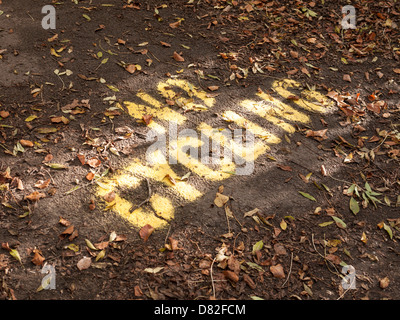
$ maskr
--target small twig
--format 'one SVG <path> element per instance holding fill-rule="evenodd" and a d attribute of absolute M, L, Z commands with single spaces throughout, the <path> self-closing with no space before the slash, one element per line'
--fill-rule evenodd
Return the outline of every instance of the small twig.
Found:
<path fill-rule="evenodd" d="M 283 284 L 282 284 L 281 288 L 283 288 L 288 281 L 291 274 L 292 269 L 293 257 L 293 251 L 291 254 L 291 259 L 289 272 L 287 278 Z"/>
<path fill-rule="evenodd" d="M 216 258 L 214 258 L 211 265 L 210 270 L 211 281 L 213 292 L 213 296 L 215 299 L 215 289 L 213 275 L 213 267 L 214 263 L 216 260 Z"/>
<path fill-rule="evenodd" d="M 53 185 L 56 185 L 49 171 L 44 168 L 41 169 L 46 172 L 49 176 Z"/>
<path fill-rule="evenodd" d="M 164 241 L 165 245 L 167 243 L 167 239 L 169 235 L 172 225 L 170 224 L 167 234 Z"/>
<path fill-rule="evenodd" d="M 151 189 L 149 180 L 146 178 L 147 185 L 148 189 L 148 197 L 138 205 L 136 207 L 132 207 L 129 211 L 131 213 L 145 204 L 150 201 L 150 199 L 152 195 L 152 191 Z"/>

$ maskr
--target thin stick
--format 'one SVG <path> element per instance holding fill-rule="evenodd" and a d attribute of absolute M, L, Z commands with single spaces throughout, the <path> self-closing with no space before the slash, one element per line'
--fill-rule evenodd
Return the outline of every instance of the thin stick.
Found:
<path fill-rule="evenodd" d="M 213 267 L 214 263 L 216 260 L 216 258 L 214 258 L 211 265 L 210 270 L 211 281 L 212 285 L 213 292 L 213 296 L 215 299 L 215 289 L 213 275 Z"/>
<path fill-rule="evenodd" d="M 152 195 L 152 191 L 151 189 L 149 180 L 146 178 L 147 185 L 148 189 L 148 197 L 138 205 L 136 207 L 132 207 L 129 211 L 131 213 L 145 204 L 150 201 L 150 199 Z"/>
<path fill-rule="evenodd" d="M 291 254 L 291 259 L 289 272 L 287 278 L 283 284 L 282 284 L 281 288 L 283 288 L 288 281 L 291 274 L 292 269 L 293 257 L 293 251 Z"/>

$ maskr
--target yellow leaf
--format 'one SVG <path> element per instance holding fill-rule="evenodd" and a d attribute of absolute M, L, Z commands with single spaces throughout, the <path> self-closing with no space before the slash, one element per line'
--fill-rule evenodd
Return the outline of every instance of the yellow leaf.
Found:
<path fill-rule="evenodd" d="M 62 56 L 58 54 L 54 48 L 52 48 L 50 49 L 51 55 L 52 55 L 56 57 L 60 57 Z"/>
<path fill-rule="evenodd" d="M 366 244 L 367 242 L 367 237 L 364 231 L 362 234 L 361 241 Z"/>
<path fill-rule="evenodd" d="M 280 226 L 282 230 L 286 230 L 287 228 L 287 224 L 285 220 L 283 218 L 280 224 Z"/>
<path fill-rule="evenodd" d="M 19 253 L 16 249 L 12 249 L 11 251 L 10 249 L 10 255 L 20 262 L 22 265 L 22 263 Z"/>

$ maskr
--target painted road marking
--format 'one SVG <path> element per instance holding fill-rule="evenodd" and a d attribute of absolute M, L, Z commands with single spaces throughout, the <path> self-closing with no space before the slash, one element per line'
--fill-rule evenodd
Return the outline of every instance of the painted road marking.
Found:
<path fill-rule="evenodd" d="M 233 137 L 231 131 L 212 127 L 206 123 L 202 123 L 195 129 L 186 129 L 178 133 L 167 144 L 166 139 L 164 152 L 154 145 L 150 146 L 146 152 L 146 161 L 134 158 L 128 166 L 110 178 L 98 182 L 97 195 L 103 197 L 112 190 L 116 195 L 114 202 L 107 204 L 107 208 L 117 213 L 135 226 L 140 227 L 149 224 L 156 228 L 165 227 L 175 216 L 176 201 L 187 203 L 197 200 L 203 196 L 202 192 L 186 181 L 182 181 L 170 165 L 177 164 L 183 165 L 190 172 L 208 181 L 223 181 L 239 170 L 239 159 L 246 163 L 252 163 L 270 149 L 269 145 L 281 143 L 281 139 L 266 129 L 231 110 L 227 110 L 221 115 L 224 119 L 252 133 L 257 139 L 251 143 L 243 143 L 242 136 Z M 325 113 L 334 106 L 322 93 L 311 90 L 303 90 L 298 98 L 290 89 L 301 89 L 301 83 L 288 79 L 281 81 L 275 81 L 271 88 L 279 95 L 303 110 L 299 111 L 295 108 L 264 92 L 255 93 L 259 101 L 246 99 L 238 103 L 247 114 L 250 112 L 289 133 L 295 132 L 294 123 L 310 123 L 310 117 L 304 111 Z M 144 115 L 153 115 L 157 120 L 150 123 L 148 127 L 163 135 L 174 132 L 157 121 L 166 121 L 177 126 L 185 123 L 187 118 L 145 92 L 138 92 L 137 96 L 145 104 L 140 104 L 128 101 L 123 102 L 130 116 L 140 121 Z M 175 79 L 158 82 L 157 89 L 162 97 L 173 101 L 184 110 L 195 109 L 206 112 L 215 105 L 215 99 L 185 80 Z M 131 208 L 137 205 L 130 199 L 122 198 L 120 190 L 136 190 L 146 179 L 161 184 L 163 196 L 156 192 L 151 196 L 149 204 L 130 212 Z M 176 88 L 183 90 L 188 97 L 174 90 Z M 214 150 L 223 148 L 224 152 L 220 154 Z M 226 154 L 227 149 L 232 153 Z"/>

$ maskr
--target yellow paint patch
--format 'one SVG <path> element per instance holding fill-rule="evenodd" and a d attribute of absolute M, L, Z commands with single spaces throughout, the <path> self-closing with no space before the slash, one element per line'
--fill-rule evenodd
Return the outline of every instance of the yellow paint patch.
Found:
<path fill-rule="evenodd" d="M 269 114 L 266 113 L 262 110 L 266 107 L 263 106 L 263 102 L 258 102 L 251 100 L 245 100 L 240 103 L 242 107 L 261 116 L 267 120 L 268 121 L 276 125 L 285 131 L 289 133 L 293 133 L 295 132 L 295 128 L 281 119 Z"/>
<path fill-rule="evenodd" d="M 146 164 L 138 159 L 133 159 L 128 166 L 110 178 L 98 181 L 97 195 L 101 198 L 111 191 L 117 193 L 113 204 L 106 203 L 109 209 L 115 212 L 138 228 L 150 223 L 155 229 L 165 227 L 175 216 L 174 204 L 169 196 L 165 197 L 157 193 L 153 193 L 148 203 L 130 213 L 131 208 L 138 204 L 121 197 L 119 190 L 139 188 L 147 179 L 155 186 L 154 181 L 158 183 L 168 195 L 175 195 L 184 201 L 191 202 L 199 199 L 204 194 L 187 182 L 181 181 L 170 165 L 177 163 L 186 167 L 193 173 L 210 181 L 220 181 L 230 177 L 231 173 L 239 170 L 241 164 L 230 154 L 225 152 L 229 150 L 249 163 L 254 161 L 270 149 L 268 145 L 281 143 L 281 139 L 262 127 L 237 114 L 233 111 L 227 109 L 222 116 L 227 120 L 233 122 L 241 128 L 248 130 L 258 138 L 252 145 L 236 140 L 231 136 L 234 132 L 215 129 L 205 123 L 201 123 L 195 131 L 182 132 L 165 146 L 167 154 L 163 154 L 156 144 L 146 149 Z M 205 110 L 214 106 L 215 100 L 204 91 L 197 88 L 187 81 L 178 79 L 169 79 L 159 83 L 157 89 L 162 97 L 176 101 L 175 106 L 171 108 L 144 92 L 138 92 L 137 97 L 141 99 L 144 104 L 139 104 L 127 101 L 124 104 L 130 116 L 140 121 L 144 115 L 152 115 L 157 120 L 152 122 L 147 126 L 161 134 L 166 134 L 168 130 L 156 121 L 172 121 L 179 125 L 184 124 L 188 118 L 173 109 L 179 107 L 186 109 L 195 108 Z M 275 92 L 284 98 L 292 101 L 289 105 L 265 93 L 256 93 L 262 101 L 244 100 L 239 102 L 240 106 L 246 110 L 272 123 L 287 132 L 291 133 L 295 131 L 294 125 L 286 122 L 295 122 L 306 123 L 310 121 L 310 116 L 291 107 L 292 103 L 306 110 L 323 113 L 330 109 L 334 104 L 318 91 L 302 90 L 300 100 L 290 98 L 295 95 L 289 90 L 302 88 L 299 82 L 287 79 L 282 81 L 275 81 L 272 87 Z M 203 154 L 209 155 L 208 150 L 212 151 L 216 147 L 220 148 L 221 156 L 216 164 L 203 163 L 212 158 L 200 159 Z M 212 146 L 202 146 L 206 142 L 212 141 Z M 179 93 L 174 91 L 178 88 L 182 89 Z M 199 138 L 200 133 L 206 137 Z M 207 147 L 203 153 L 202 147 Z"/>
<path fill-rule="evenodd" d="M 235 123 L 242 128 L 246 129 L 251 131 L 255 136 L 260 138 L 269 144 L 279 144 L 281 141 L 281 139 L 271 133 L 258 125 L 244 118 L 232 111 L 227 111 L 222 115 L 229 121 L 231 121 Z"/>
<path fill-rule="evenodd" d="M 153 117 L 161 120 L 170 121 L 174 121 L 179 124 L 183 124 L 187 118 L 181 114 L 173 110 L 168 107 L 164 106 L 156 99 L 145 93 L 140 92 L 136 95 L 145 102 L 152 106 L 152 107 L 145 106 L 131 102 L 124 102 L 124 104 L 127 108 L 131 116 L 140 119 L 145 115 L 153 115 Z"/>
<path fill-rule="evenodd" d="M 325 97 L 321 94 L 315 91 L 303 90 L 302 93 L 307 99 L 312 100 L 310 99 L 317 100 L 314 102 L 308 101 L 300 97 L 300 100 L 293 100 L 293 102 L 302 108 L 313 112 L 324 113 L 332 106 L 332 103 Z M 278 93 L 281 96 L 287 99 L 295 94 L 292 93 L 287 89 L 292 88 L 300 88 L 301 84 L 296 81 L 290 79 L 286 79 L 281 81 L 280 80 L 274 81 L 272 85 L 272 89 Z"/>
<path fill-rule="evenodd" d="M 165 158 L 159 162 L 157 161 L 160 157 L 161 152 L 153 152 L 155 153 L 148 156 L 155 165 L 153 166 L 147 166 L 143 165 L 138 161 L 131 164 L 126 170 L 147 178 L 163 183 L 180 196 L 189 201 L 193 201 L 201 197 L 203 194 L 195 188 L 188 183 L 183 181 L 179 181 L 179 177 L 166 162 Z M 173 179 L 178 182 L 174 185 L 167 179 L 165 178 L 168 174 Z"/>
<path fill-rule="evenodd" d="M 258 96 L 266 101 L 266 103 L 259 103 L 255 105 L 253 112 L 262 117 L 266 118 L 271 115 L 274 116 L 279 117 L 295 122 L 307 123 L 310 122 L 310 118 L 305 113 L 300 112 L 286 104 L 266 93 L 257 93 Z"/>
<path fill-rule="evenodd" d="M 191 98 L 195 97 L 203 101 L 206 107 L 211 107 L 215 104 L 215 99 L 207 97 L 207 93 L 203 90 L 199 90 L 190 83 L 184 80 L 174 79 L 168 79 L 167 81 L 159 83 L 157 88 L 160 93 L 166 98 L 177 101 L 177 105 L 183 106 L 187 109 L 191 109 L 195 108 L 202 109 L 206 108 L 202 105 L 197 104 L 192 101 L 179 96 L 176 92 L 172 90 L 171 86 L 177 86 L 184 90 L 188 95 Z"/>
<path fill-rule="evenodd" d="M 214 129 L 205 123 L 201 123 L 198 128 L 203 131 L 201 132 L 214 141 L 216 141 L 224 147 L 230 149 L 233 153 L 242 158 L 246 161 L 254 161 L 261 155 L 270 150 L 269 146 L 268 146 L 261 141 L 256 141 L 252 147 L 249 147 L 244 144 L 239 144 L 234 141 L 234 139 L 228 139 L 223 133 L 219 131 Z M 262 129 L 261 127 L 257 128 L 247 124 L 247 129 L 251 132 L 257 137 L 260 133 L 267 139 L 265 140 L 271 139 L 272 142 L 274 136 Z M 228 117 L 231 119 L 235 119 L 237 124 L 242 127 L 244 127 L 244 123 L 239 120 L 240 116 L 235 113 L 231 112 L 226 112 Z"/>

